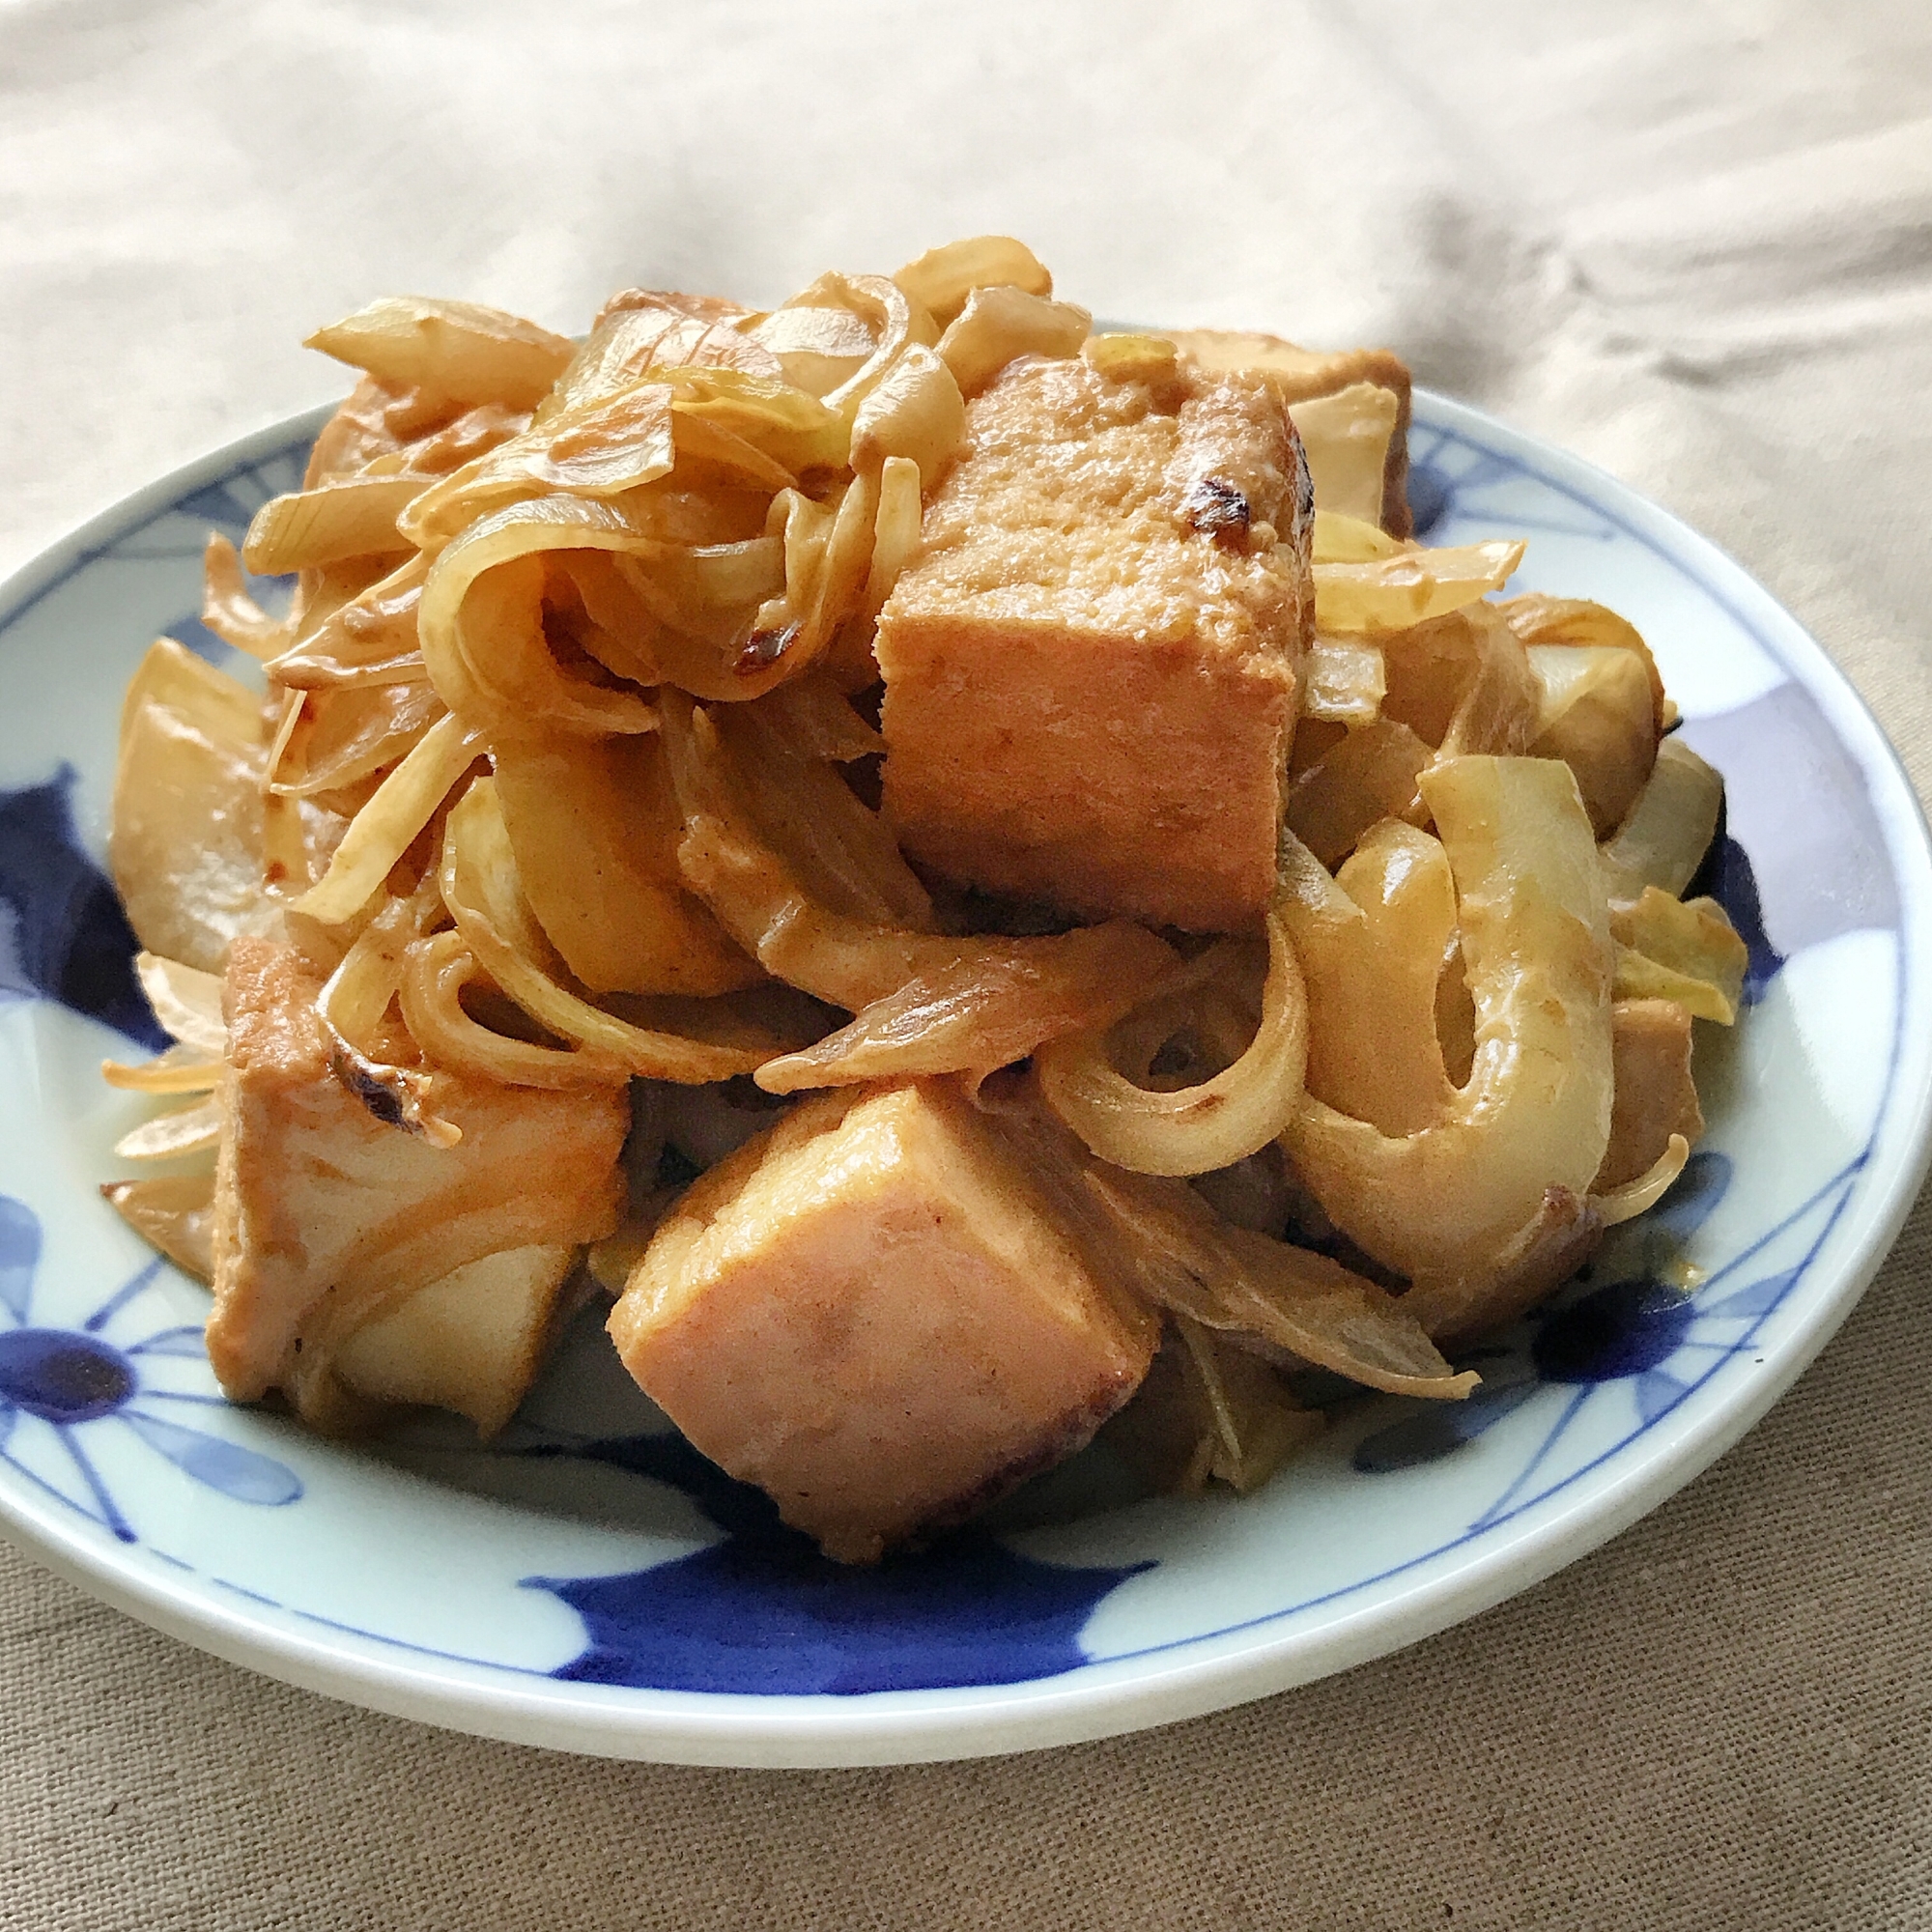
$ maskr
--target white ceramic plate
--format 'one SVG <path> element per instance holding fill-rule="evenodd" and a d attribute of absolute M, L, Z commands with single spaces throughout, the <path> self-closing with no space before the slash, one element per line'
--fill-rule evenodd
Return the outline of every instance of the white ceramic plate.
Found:
<path fill-rule="evenodd" d="M 381 1449 L 340 1447 L 220 1400 L 199 1343 L 206 1294 L 148 1253 L 98 1197 L 113 1140 L 141 1109 L 98 1082 L 97 1062 L 151 1034 L 128 969 L 132 946 L 99 869 L 121 686 L 156 632 L 229 658 L 193 618 L 205 531 L 240 534 L 257 503 L 296 482 L 315 415 L 270 430 L 149 488 L 63 543 L 0 592 L 0 663 L 8 721 L 0 765 L 0 1520 L 41 1558 L 141 1619 L 227 1658 L 354 1702 L 485 1734 L 582 1751 L 741 1765 L 836 1765 L 959 1756 L 1086 1739 L 1196 1714 L 1309 1680 L 1416 1640 L 1529 1585 L 1646 1513 L 1735 1441 L 1813 1357 L 1875 1270 L 1921 1179 L 1928 1127 L 1928 853 L 1916 799 L 1867 712 L 1799 626 L 1716 549 L 1601 472 L 1426 393 L 1416 398 L 1414 499 L 1434 542 L 1513 531 L 1532 539 L 1520 585 L 1599 598 L 1632 616 L 1653 644 L 1692 743 L 1727 774 L 1730 828 L 1712 881 L 1752 941 L 1752 1004 L 1732 1036 L 1699 1029 L 1709 1134 L 1674 1193 L 1521 1330 L 1477 1354 L 1484 1388 L 1461 1407 L 1373 1400 L 1341 1409 L 1324 1439 L 1255 1497 L 1138 1498 L 1104 1454 L 1093 1450 L 938 1552 L 854 1574 L 830 1567 L 675 1438 L 619 1373 L 593 1320 L 577 1329 L 508 1434 L 490 1448 L 433 1426 Z"/>

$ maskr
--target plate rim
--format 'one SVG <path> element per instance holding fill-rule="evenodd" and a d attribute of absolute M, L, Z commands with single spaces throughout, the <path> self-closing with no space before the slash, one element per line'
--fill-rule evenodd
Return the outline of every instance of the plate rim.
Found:
<path fill-rule="evenodd" d="M 1932 838 L 1917 790 L 1866 701 L 1808 630 L 1724 548 L 1597 465 L 1472 407 L 1418 385 L 1415 417 L 1502 448 L 1560 485 L 1614 506 L 1621 526 L 1727 606 L 1816 705 L 1864 779 L 1899 891 L 1899 1063 L 1846 1205 L 1859 1232 L 1757 1378 L 1671 1425 L 1654 1424 L 1641 1452 L 1576 1495 L 1533 1505 L 1517 1528 L 1401 1595 L 1289 1633 L 1268 1631 L 1286 1612 L 1117 1662 L 1099 1659 L 1077 1672 L 1006 1685 L 836 1696 L 631 1690 L 537 1679 L 481 1662 L 439 1660 L 372 1638 L 298 1632 L 213 1598 L 213 1578 L 172 1580 L 0 1488 L 0 1527 L 43 1563 L 136 1620 L 227 1661 L 351 1704 L 475 1735 L 598 1755 L 748 1768 L 822 1768 L 957 1759 L 1091 1741 L 1210 1713 L 1326 1676 L 1428 1638 L 1528 1588 L 1609 1541 L 1699 1475 L 1747 1433 L 1813 1362 L 1881 1268 L 1932 1166 L 1932 1081 L 1911 1081 L 1912 1062 L 1932 1059 L 1932 1015 L 1925 1012 L 1932 942 Z M 52 542 L 0 582 L 0 630 L 10 626 L 68 577 L 197 489 L 281 452 L 321 426 L 336 405 L 323 402 L 223 442 L 118 499 Z M 1449 1551 L 1420 1559 L 1424 1573 Z"/>

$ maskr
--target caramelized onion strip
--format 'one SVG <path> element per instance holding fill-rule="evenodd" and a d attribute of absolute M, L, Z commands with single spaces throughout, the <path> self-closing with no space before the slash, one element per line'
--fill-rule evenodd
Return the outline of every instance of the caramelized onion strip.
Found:
<path fill-rule="evenodd" d="M 221 1007 L 221 977 L 145 952 L 136 956 L 135 975 L 159 1025 L 175 1039 L 187 1048 L 216 1058 L 226 1056 L 227 1029 Z"/>
<path fill-rule="evenodd" d="M 132 1160 L 170 1158 L 213 1149 L 219 1139 L 221 1115 L 216 1101 L 211 1097 L 156 1117 L 128 1132 L 116 1142 L 113 1151 L 118 1158 Z"/>
<path fill-rule="evenodd" d="M 1242 1336 L 1386 1392 L 1462 1400 L 1480 1380 L 1473 1372 L 1454 1372 L 1399 1299 L 1330 1259 L 1227 1223 L 1183 1180 L 1124 1173 L 1094 1158 L 1022 1088 L 1016 1100 L 995 1097 L 998 1122 L 1067 1231 L 1102 1271 L 1154 1305 L 1216 1331 Z"/>
<path fill-rule="evenodd" d="M 287 622 L 268 616 L 245 587 L 239 554 L 231 541 L 219 532 L 210 535 L 204 552 L 204 586 L 200 616 L 202 624 L 234 648 L 261 660 L 272 659 L 287 641 Z"/>
<path fill-rule="evenodd" d="M 1338 1226 L 1371 1256 L 1422 1288 L 1483 1278 L 1554 1195 L 1584 1196 L 1608 1142 L 1613 1082 L 1610 1011 L 1611 942 L 1589 822 L 1568 766 L 1543 759 L 1470 756 L 1441 762 L 1422 780 L 1458 888 L 1458 919 L 1477 1017 L 1474 1068 L 1441 1119 L 1399 1138 L 1308 1097 L 1285 1139 L 1298 1173 Z"/>
<path fill-rule="evenodd" d="M 159 1094 L 179 1094 L 211 1092 L 217 1083 L 222 1059 L 197 1048 L 177 1043 L 147 1063 L 131 1064 L 103 1061 L 100 1071 L 106 1084 L 115 1089 Z"/>
<path fill-rule="evenodd" d="M 351 920 L 381 888 L 391 867 L 424 828 L 478 753 L 479 735 L 452 713 L 433 724 L 357 813 L 336 849 L 325 876 L 297 902 L 299 911 L 327 924 Z"/>
<path fill-rule="evenodd" d="M 1617 1188 L 1591 1198 L 1591 1206 L 1597 1210 L 1604 1227 L 1615 1226 L 1648 1210 L 1666 1193 L 1688 1163 L 1690 1143 L 1682 1133 L 1671 1134 L 1666 1150 L 1646 1173 Z"/>
<path fill-rule="evenodd" d="M 1101 1158 L 1133 1172 L 1172 1176 L 1194 1175 L 1232 1165 L 1277 1139 L 1294 1116 L 1301 1100 L 1308 1050 L 1308 1001 L 1280 893 L 1266 919 L 1268 960 L 1261 1021 L 1252 1040 L 1232 1065 L 1201 1084 L 1163 1094 L 1133 1083 L 1109 1059 L 1105 1030 L 1095 1029 L 1049 1042 L 1040 1053 L 1038 1074 L 1042 1094 L 1061 1119 Z"/>
<path fill-rule="evenodd" d="M 442 897 L 467 947 L 503 993 L 542 1027 L 632 1075 L 693 1085 L 752 1072 L 779 1048 L 769 1037 L 740 1043 L 713 1040 L 635 1026 L 591 1004 L 564 985 L 565 972 L 524 899 L 493 781 L 477 780 L 448 816 L 440 876 Z"/>
<path fill-rule="evenodd" d="M 776 1059 L 757 1071 L 757 1085 L 771 1093 L 956 1072 L 980 1079 L 1076 1029 L 1102 1030 L 1171 976 L 1179 962 L 1171 947 L 1147 929 L 1123 921 L 1055 936 L 1003 941 L 960 942 L 960 957 L 950 966 L 921 974 L 885 998 L 866 1007 L 849 1025 L 804 1051 Z"/>
<path fill-rule="evenodd" d="M 629 1078 L 626 1066 L 609 1056 L 580 1049 L 552 1047 L 507 1037 L 480 1024 L 462 1007 L 464 990 L 490 983 L 460 931 L 451 930 L 412 943 L 405 955 L 399 981 L 401 1008 L 412 1037 L 427 1057 L 440 1065 L 513 1085 L 554 1089 L 589 1085 L 615 1085 Z"/>

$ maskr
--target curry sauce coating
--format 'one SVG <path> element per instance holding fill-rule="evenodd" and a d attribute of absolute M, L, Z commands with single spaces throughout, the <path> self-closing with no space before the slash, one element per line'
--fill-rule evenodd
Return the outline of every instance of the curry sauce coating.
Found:
<path fill-rule="evenodd" d="M 995 1126 L 950 1082 L 921 1082 L 880 1091 L 834 1093 L 810 1101 L 701 1177 L 661 1224 L 611 1318 L 610 1329 L 629 1373 L 702 1454 L 774 1497 L 783 1518 L 842 1561 L 867 1561 L 920 1529 L 960 1520 L 1018 1482 L 1079 1449 L 1142 1382 L 1158 1340 L 1158 1318 L 1096 1273 L 1050 1214 Z"/>
<path fill-rule="evenodd" d="M 1111 380 L 1081 358 L 1014 360 L 968 409 L 966 448 L 926 508 L 921 551 L 901 576 L 880 617 L 876 648 L 885 682 L 885 806 L 908 853 L 946 875 L 982 889 L 1049 902 L 1080 917 L 1128 916 L 1202 931 L 1239 928 L 1261 916 L 1272 886 L 1285 765 L 1297 707 L 1299 664 L 1311 625 L 1310 493 L 1300 447 L 1278 392 L 1258 376 L 1203 376 L 1185 357 L 1165 381 Z"/>

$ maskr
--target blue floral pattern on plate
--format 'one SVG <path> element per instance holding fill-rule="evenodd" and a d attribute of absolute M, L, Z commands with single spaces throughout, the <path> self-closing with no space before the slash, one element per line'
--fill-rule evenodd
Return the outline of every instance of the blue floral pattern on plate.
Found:
<path fill-rule="evenodd" d="M 207 1368 L 201 1330 L 164 1316 L 158 1328 L 142 1319 L 142 1307 L 164 1264 L 157 1258 L 143 1264 L 86 1317 L 79 1329 L 37 1325 L 32 1319 L 33 1285 L 43 1246 L 40 1219 L 24 1203 L 0 1195 L 0 1311 L 13 1324 L 0 1327 L 0 1458 L 20 1476 L 98 1523 L 120 1542 L 135 1543 L 138 1532 L 102 1480 L 86 1445 L 88 1433 L 116 1424 L 188 1476 L 233 1500 L 266 1506 L 291 1505 L 302 1496 L 302 1484 L 290 1469 L 270 1457 L 156 1411 L 155 1406 L 229 1407 L 219 1397 L 204 1388 L 183 1388 L 169 1371 L 184 1360 Z M 57 1447 L 79 1490 L 47 1470 L 46 1443 L 30 1439 L 43 1431 Z M 109 1335 L 130 1331 L 132 1338 L 117 1344 Z"/>
<path fill-rule="evenodd" d="M 199 468 L 93 528 L 0 601 L 0 640 L 28 685 L 0 779 L 0 1069 L 39 1099 L 23 1132 L 0 1136 L 0 1517 L 125 1601 L 347 1695 L 540 1742 L 655 1754 L 810 1763 L 982 1748 L 1116 1729 L 1292 1681 L 1435 1628 L 1584 1548 L 1634 1486 L 1656 1501 L 1761 1403 L 1746 1372 L 1770 1363 L 1781 1386 L 1846 1306 L 1923 1149 L 1925 850 L 1899 775 L 1812 646 L 1731 565 L 1610 483 L 1470 413 L 1419 395 L 1411 457 L 1417 521 L 1437 543 L 1518 529 L 1534 539 L 1523 582 L 1629 608 L 1659 650 L 1691 739 L 1731 780 L 1730 821 L 1702 884 L 1729 904 L 1750 947 L 1749 1017 L 1711 1060 L 1713 1132 L 1675 1191 L 1532 1320 L 1479 1350 L 1483 1388 L 1460 1408 L 1350 1399 L 1304 1463 L 1254 1498 L 1143 1499 L 1090 1451 L 978 1529 L 864 1577 L 836 1570 L 772 1520 L 769 1505 L 698 1460 L 632 1389 L 596 1385 L 610 1355 L 591 1326 L 489 1449 L 431 1423 L 378 1450 L 324 1445 L 270 1415 L 222 1406 L 198 1343 L 198 1294 L 89 1200 L 115 1127 L 88 1071 L 114 1036 L 157 1042 L 126 968 L 131 942 L 95 861 L 111 762 L 111 692 L 157 628 L 225 665 L 231 654 L 191 618 L 206 530 L 239 536 L 257 504 L 298 481 L 310 425 Z M 79 639 L 92 654 L 93 695 L 45 668 Z M 1699 1450 L 1664 1449 L 1659 1424 L 1690 1415 Z M 1802 1136 L 1776 1129 L 1792 1107 L 1813 1109 Z M 1155 1695 L 1173 1663 L 1199 1689 Z"/>

